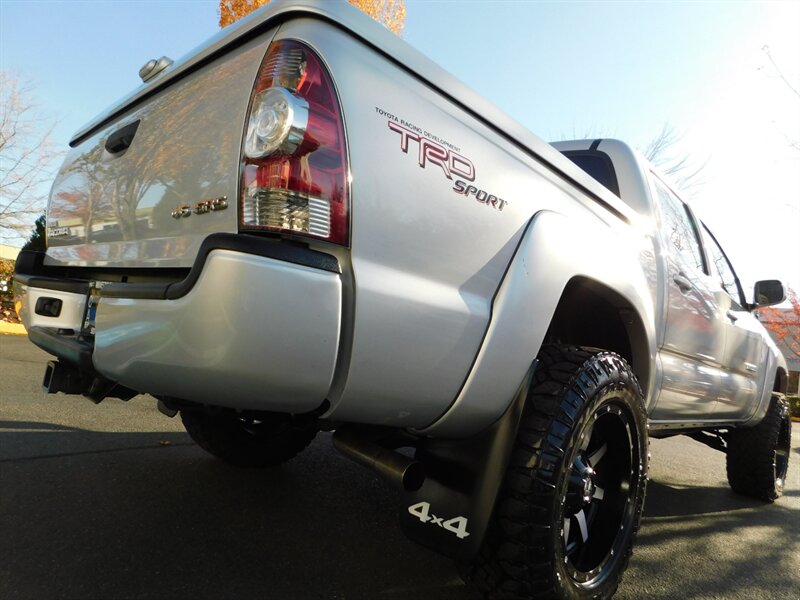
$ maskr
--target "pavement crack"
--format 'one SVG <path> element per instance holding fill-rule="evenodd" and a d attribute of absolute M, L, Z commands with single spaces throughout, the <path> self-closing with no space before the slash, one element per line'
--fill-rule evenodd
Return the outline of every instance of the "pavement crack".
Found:
<path fill-rule="evenodd" d="M 111 453 L 144 450 L 150 450 L 174 447 L 194 446 L 194 442 L 187 442 L 185 443 L 171 443 L 167 445 L 152 445 L 92 450 L 51 454 L 23 457 L 0 459 L 0 464 L 20 462 L 27 462 L 47 459 L 64 458 L 87 455 L 95 455 Z"/>

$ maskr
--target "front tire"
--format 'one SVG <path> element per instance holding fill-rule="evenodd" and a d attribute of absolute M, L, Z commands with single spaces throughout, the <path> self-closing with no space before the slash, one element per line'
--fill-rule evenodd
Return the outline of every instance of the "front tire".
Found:
<path fill-rule="evenodd" d="M 735 429 L 728 434 L 727 465 L 727 475 L 730 486 L 736 493 L 767 501 L 772 502 L 782 495 L 787 474 L 791 443 L 791 427 L 788 403 L 783 395 L 775 393 L 772 397 L 770 406 L 764 418 L 756 427 Z"/>
<path fill-rule="evenodd" d="M 629 366 L 619 355 L 592 349 L 549 345 L 542 348 L 507 473 L 483 547 L 477 561 L 463 566 L 462 574 L 490 599 L 556 598 L 560 599 L 609 598 L 616 591 L 631 555 L 644 504 L 648 458 L 646 415 L 640 388 Z"/>
<path fill-rule="evenodd" d="M 193 441 L 206 451 L 228 463 L 243 467 L 262 467 L 275 466 L 292 458 L 309 445 L 316 434 L 316 429 L 297 425 L 290 415 L 275 413 L 260 413 L 256 416 L 244 416 L 231 411 L 207 412 L 196 410 L 181 410 L 181 417 L 183 424 Z"/>

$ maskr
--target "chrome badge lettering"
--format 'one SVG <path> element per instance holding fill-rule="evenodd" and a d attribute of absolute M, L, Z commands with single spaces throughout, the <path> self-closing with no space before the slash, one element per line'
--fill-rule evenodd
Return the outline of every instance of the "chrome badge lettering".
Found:
<path fill-rule="evenodd" d="M 69 227 L 65 227 L 52 227 L 48 228 L 47 235 L 48 238 L 66 237 L 70 236 L 71 232 Z"/>
<path fill-rule="evenodd" d="M 191 216 L 191 208 L 187 205 L 181 205 L 172 210 L 171 215 L 174 219 L 179 219 L 183 217 L 187 217 Z"/>
<path fill-rule="evenodd" d="M 479 189 L 473 185 L 469 185 L 461 180 L 456 180 L 453 189 L 454 191 L 467 197 L 474 195 L 477 201 L 502 211 L 507 202 L 500 198 L 483 190 Z"/>
<path fill-rule="evenodd" d="M 228 207 L 227 197 L 220 197 L 212 199 L 196 202 L 193 207 L 188 205 L 181 205 L 172 210 L 171 215 L 174 219 L 188 218 L 193 214 L 201 215 L 224 210 Z"/>

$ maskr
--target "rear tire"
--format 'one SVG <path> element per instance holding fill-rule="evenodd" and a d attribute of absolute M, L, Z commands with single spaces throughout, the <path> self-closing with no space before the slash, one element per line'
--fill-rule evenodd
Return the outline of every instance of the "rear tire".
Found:
<path fill-rule="evenodd" d="M 292 458 L 309 445 L 317 433 L 315 429 L 297 426 L 290 415 L 275 413 L 263 413 L 255 417 L 245 417 L 231 411 L 215 413 L 191 410 L 181 410 L 181 417 L 184 427 L 194 441 L 204 450 L 228 463 L 243 467 L 262 467 L 275 466 Z"/>
<path fill-rule="evenodd" d="M 478 560 L 462 566 L 462 575 L 488 598 L 521 600 L 535 598 L 577 599 L 610 597 L 616 591 L 631 555 L 644 504 L 648 458 L 646 415 L 639 385 L 628 364 L 618 355 L 593 349 L 549 345 L 542 348 L 505 480 Z"/>
<path fill-rule="evenodd" d="M 772 397 L 766 416 L 759 424 L 751 428 L 734 429 L 728 434 L 727 465 L 727 475 L 730 486 L 736 493 L 771 502 L 782 496 L 787 472 L 791 445 L 791 427 L 788 403 L 783 395 L 775 393 Z"/>

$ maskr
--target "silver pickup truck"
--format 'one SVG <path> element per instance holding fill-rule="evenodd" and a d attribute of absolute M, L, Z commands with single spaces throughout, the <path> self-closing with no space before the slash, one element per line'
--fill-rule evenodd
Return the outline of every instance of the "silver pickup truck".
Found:
<path fill-rule="evenodd" d="M 785 400 L 786 363 L 751 311 L 784 300 L 781 282 L 759 281 L 749 302 L 724 251 L 670 182 L 623 142 L 605 139 L 546 144 L 356 9 L 345 4 L 309 0 L 272 4 L 229 27 L 182 60 L 153 59 L 141 70 L 143 85 L 77 133 L 52 188 L 47 217 L 47 253 L 22 253 L 14 280 L 20 311 L 31 341 L 56 357 L 43 376 L 46 391 L 85 395 L 94 401 L 150 393 L 169 417 L 179 413 L 189 434 L 204 450 L 237 466 L 270 466 L 288 460 L 306 447 L 318 431 L 334 431 L 333 444 L 346 455 L 380 472 L 404 490 L 399 523 L 409 538 L 457 560 L 464 577 L 489 598 L 606 598 L 615 592 L 629 559 L 643 508 L 648 467 L 648 438 L 686 434 L 726 453 L 728 478 L 734 491 L 770 501 L 780 496 L 787 469 L 790 429 Z"/>

